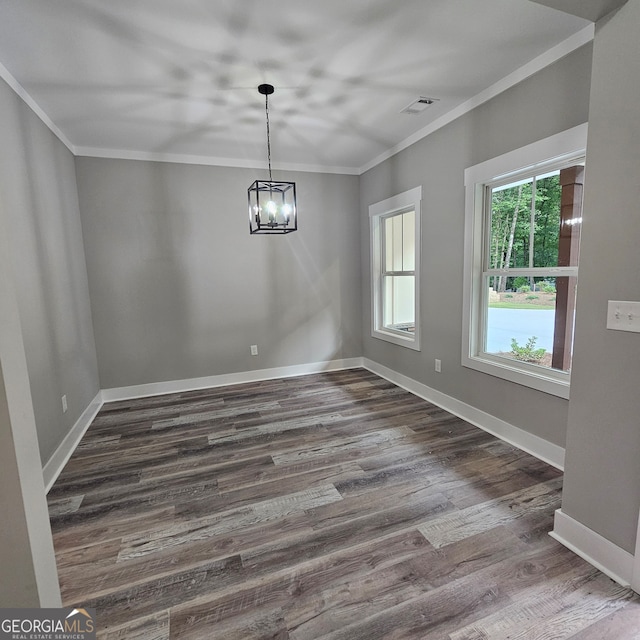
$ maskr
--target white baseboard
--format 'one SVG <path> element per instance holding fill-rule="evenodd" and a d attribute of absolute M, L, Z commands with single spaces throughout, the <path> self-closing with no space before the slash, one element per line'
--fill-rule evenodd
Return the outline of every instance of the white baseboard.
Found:
<path fill-rule="evenodd" d="M 102 406 L 103 402 L 101 391 L 99 392 L 83 412 L 71 429 L 43 467 L 43 476 L 45 487 L 45 491 L 48 493 L 59 475 Z"/>
<path fill-rule="evenodd" d="M 188 391 L 260 381 L 285 377 L 290 377 L 360 367 L 364 366 L 362 357 L 353 358 L 273 368 L 248 371 L 180 380 L 154 383 L 107 389 L 102 391 L 102 398 L 104 402 L 132 399 L 172 393 L 180 393 Z"/>
<path fill-rule="evenodd" d="M 368 359 L 364 357 L 363 366 L 367 369 L 422 398 L 442 408 L 493 435 L 559 469 L 563 471 L 565 450 L 561 447 L 521 429 L 459 400 L 416 381 L 393 370 Z"/>
<path fill-rule="evenodd" d="M 634 556 L 576 520 L 568 516 L 559 509 L 555 512 L 554 529 L 549 535 L 624 587 L 630 587 L 633 579 Z"/>

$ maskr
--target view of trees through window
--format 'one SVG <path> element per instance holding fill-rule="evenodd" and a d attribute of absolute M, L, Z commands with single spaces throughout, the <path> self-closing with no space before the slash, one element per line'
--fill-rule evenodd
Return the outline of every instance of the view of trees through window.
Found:
<path fill-rule="evenodd" d="M 558 171 L 550 175 L 528 180 L 519 184 L 492 189 L 491 234 L 491 267 L 495 269 L 557 266 L 560 219 L 561 188 Z M 501 291 L 514 287 L 514 278 L 500 278 L 499 286 Z M 531 207 L 535 199 L 535 208 Z"/>
<path fill-rule="evenodd" d="M 488 221 L 484 274 L 486 285 L 486 311 L 485 352 L 520 361 L 566 371 L 570 371 L 581 218 L 583 163 L 574 163 L 570 166 L 506 184 L 487 187 Z"/>

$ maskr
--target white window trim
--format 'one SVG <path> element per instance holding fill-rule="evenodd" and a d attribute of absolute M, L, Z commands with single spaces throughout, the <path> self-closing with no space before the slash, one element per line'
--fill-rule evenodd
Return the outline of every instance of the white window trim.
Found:
<path fill-rule="evenodd" d="M 585 155 L 588 125 L 586 123 L 466 169 L 464 177 L 465 189 L 465 228 L 462 351 L 462 365 L 491 375 L 557 396 L 568 399 L 570 387 L 570 373 L 531 366 L 480 352 L 478 346 L 479 336 L 485 322 L 481 316 L 483 288 L 483 217 L 484 185 L 525 171 L 535 174 L 538 167 L 543 168 L 551 162 L 563 162 Z"/>
<path fill-rule="evenodd" d="M 369 206 L 370 231 L 371 273 L 371 315 L 372 321 L 371 336 L 376 338 L 414 350 L 420 351 L 421 336 L 420 325 L 420 264 L 421 242 L 421 209 L 422 187 L 420 186 Z M 388 216 L 411 210 L 415 210 L 415 276 L 414 280 L 415 290 L 415 332 L 412 334 L 383 327 L 382 322 L 382 272 L 381 221 Z"/>

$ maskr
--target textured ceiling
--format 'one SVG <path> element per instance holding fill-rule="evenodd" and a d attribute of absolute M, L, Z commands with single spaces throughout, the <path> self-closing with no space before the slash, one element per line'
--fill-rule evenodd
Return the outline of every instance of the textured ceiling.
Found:
<path fill-rule="evenodd" d="M 264 81 L 277 87 L 270 101 L 274 165 L 338 168 L 354 172 L 489 87 L 590 25 L 588 21 L 527 0 L 192 0 L 5 0 L 0 3 L 0 62 L 33 99 L 79 154 L 114 155 L 156 154 L 160 157 L 190 156 L 238 165 L 263 164 L 266 156 L 264 99 L 255 88 Z M 403 115 L 399 111 L 422 94 L 439 100 L 420 115 Z"/>

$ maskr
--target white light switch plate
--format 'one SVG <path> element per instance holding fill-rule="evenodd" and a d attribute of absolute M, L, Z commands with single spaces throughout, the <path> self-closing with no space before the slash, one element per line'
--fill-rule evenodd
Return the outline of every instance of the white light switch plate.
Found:
<path fill-rule="evenodd" d="M 608 300 L 607 323 L 607 328 L 621 331 L 640 332 L 640 302 L 630 301 L 618 301 Z"/>

